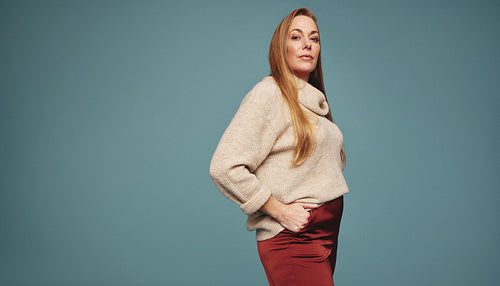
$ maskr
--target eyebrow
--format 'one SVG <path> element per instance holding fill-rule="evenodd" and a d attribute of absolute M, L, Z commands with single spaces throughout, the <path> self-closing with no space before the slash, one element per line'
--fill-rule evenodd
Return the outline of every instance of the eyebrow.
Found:
<path fill-rule="evenodd" d="M 294 29 L 289 32 L 297 31 L 301 33 L 304 33 L 302 30 L 297 28 L 298 29 Z M 316 33 L 320 34 L 317 32 L 319 31 L 314 30 L 310 32 L 309 35 Z"/>

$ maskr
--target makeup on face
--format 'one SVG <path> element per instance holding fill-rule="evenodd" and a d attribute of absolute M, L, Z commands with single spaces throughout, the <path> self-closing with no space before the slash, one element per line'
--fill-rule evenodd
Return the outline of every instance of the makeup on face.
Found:
<path fill-rule="evenodd" d="M 307 81 L 311 72 L 315 69 L 320 50 L 320 44 L 317 26 L 311 18 L 306 16 L 301 15 L 294 18 L 291 24 L 290 29 L 289 36 L 287 40 L 287 61 L 289 66 L 296 76 L 306 81 Z"/>

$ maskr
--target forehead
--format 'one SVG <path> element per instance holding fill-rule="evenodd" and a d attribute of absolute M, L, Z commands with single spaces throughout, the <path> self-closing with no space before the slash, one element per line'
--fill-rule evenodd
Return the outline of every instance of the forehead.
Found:
<path fill-rule="evenodd" d="M 293 19 L 289 30 L 291 31 L 295 29 L 299 29 L 306 33 L 308 33 L 312 31 L 317 31 L 318 29 L 316 23 L 309 17 L 304 15 L 300 15 L 298 16 L 297 16 Z"/>

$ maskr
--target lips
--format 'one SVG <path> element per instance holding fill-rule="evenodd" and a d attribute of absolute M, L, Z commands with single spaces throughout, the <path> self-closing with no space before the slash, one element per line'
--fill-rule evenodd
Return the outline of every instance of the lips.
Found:
<path fill-rule="evenodd" d="M 307 60 L 311 60 L 314 58 L 310 55 L 303 55 L 298 58 L 302 59 Z"/>

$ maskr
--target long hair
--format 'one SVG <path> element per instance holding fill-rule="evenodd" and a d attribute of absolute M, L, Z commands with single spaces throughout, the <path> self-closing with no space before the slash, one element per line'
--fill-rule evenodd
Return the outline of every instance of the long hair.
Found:
<path fill-rule="evenodd" d="M 280 88 L 283 97 L 289 109 L 294 127 L 295 139 L 294 157 L 292 163 L 299 166 L 313 152 L 316 142 L 314 127 L 307 115 L 301 107 L 298 98 L 298 92 L 294 73 L 288 64 L 286 55 L 288 34 L 292 22 L 295 17 L 302 15 L 309 17 L 316 23 L 317 19 L 309 9 L 305 8 L 300 8 L 293 11 L 285 17 L 276 29 L 271 40 L 269 52 L 269 62 L 272 76 Z M 316 66 L 309 76 L 308 82 L 313 86 L 325 94 L 321 61 L 321 49 L 320 51 Z M 346 164 L 346 156 L 342 146 L 340 153 L 343 169 Z M 333 122 L 330 110 L 326 117 Z"/>

